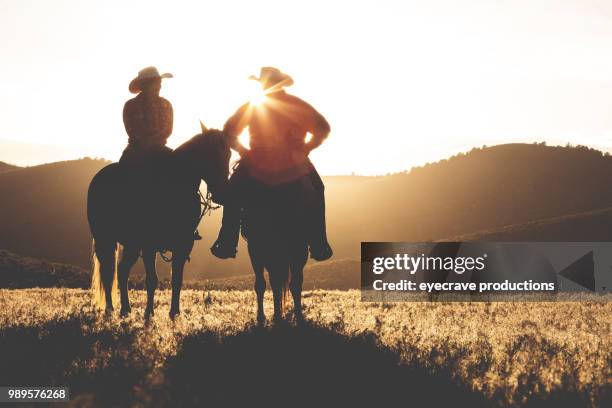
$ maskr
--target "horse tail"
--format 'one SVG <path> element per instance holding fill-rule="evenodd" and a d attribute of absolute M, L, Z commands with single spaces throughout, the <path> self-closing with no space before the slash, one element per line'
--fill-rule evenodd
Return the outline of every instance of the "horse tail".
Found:
<path fill-rule="evenodd" d="M 94 304 L 97 308 L 104 309 L 106 306 L 106 300 L 102 274 L 101 273 L 100 261 L 96 252 L 95 240 L 92 240 L 92 255 L 91 259 L 92 267 L 92 273 L 91 290 Z M 104 260 L 106 263 L 112 261 L 113 266 L 112 271 L 108 270 L 113 274 L 112 283 L 112 289 L 111 293 L 116 295 L 118 291 L 118 281 L 117 277 L 118 263 L 121 255 L 122 247 L 120 244 L 115 244 L 115 248 L 112 254 L 112 259 Z"/>
<path fill-rule="evenodd" d="M 287 273 L 283 282 L 282 290 L 281 305 L 281 309 L 285 314 L 285 306 L 287 302 L 289 294 L 289 290 L 291 282 L 291 269 L 290 267 L 286 268 L 288 269 Z"/>
<path fill-rule="evenodd" d="M 92 277 L 91 286 L 92 298 L 94 305 L 100 308 L 104 308 L 105 299 L 103 286 L 101 281 L 100 274 L 100 263 L 96 255 L 95 250 L 95 239 L 92 239 L 91 261 L 92 269 Z"/>

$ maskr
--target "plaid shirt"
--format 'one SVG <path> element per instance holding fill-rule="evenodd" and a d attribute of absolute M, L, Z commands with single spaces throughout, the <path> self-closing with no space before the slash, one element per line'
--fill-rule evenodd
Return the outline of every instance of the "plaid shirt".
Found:
<path fill-rule="evenodd" d="M 172 132 L 173 124 L 173 109 L 171 103 L 162 97 L 149 95 L 142 93 L 124 103 L 123 118 L 125 128 L 129 138 L 128 143 L 133 147 L 145 149 L 152 147 L 164 146 Z"/>

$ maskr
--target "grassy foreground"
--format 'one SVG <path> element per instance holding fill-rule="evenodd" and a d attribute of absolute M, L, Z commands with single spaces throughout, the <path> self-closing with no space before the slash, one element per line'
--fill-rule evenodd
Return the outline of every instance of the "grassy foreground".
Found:
<path fill-rule="evenodd" d="M 309 323 L 299 327 L 293 324 L 261 327 L 254 325 L 255 297 L 252 291 L 207 291 L 185 290 L 182 295 L 182 315 L 174 322 L 168 319 L 169 291 L 158 292 L 156 315 L 147 325 L 143 319 L 145 292 L 131 291 L 133 311 L 129 319 L 105 318 L 92 307 L 88 291 L 73 289 L 26 289 L 22 290 L 0 290 L 0 385 L 70 385 L 72 406 L 215 406 L 268 401 L 277 406 L 280 400 L 323 405 L 358 403 L 420 405 L 439 406 L 449 403 L 462 406 L 520 405 L 531 406 L 605 406 L 611 401 L 612 369 L 612 304 L 603 302 L 543 303 L 362 303 L 358 291 L 316 291 L 304 293 L 305 312 Z"/>

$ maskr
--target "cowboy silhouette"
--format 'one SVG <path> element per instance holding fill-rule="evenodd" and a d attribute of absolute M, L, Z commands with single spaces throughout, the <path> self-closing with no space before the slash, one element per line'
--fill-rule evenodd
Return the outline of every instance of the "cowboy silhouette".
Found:
<path fill-rule="evenodd" d="M 161 178 L 166 176 L 171 166 L 171 159 L 172 149 L 165 145 L 173 130 L 173 108 L 170 102 L 159 95 L 163 78 L 173 78 L 173 74 L 165 73 L 160 75 L 156 67 L 150 66 L 139 71 L 138 76 L 129 83 L 129 91 L 138 95 L 127 101 L 124 106 L 123 115 L 124 126 L 128 135 L 128 145 L 124 150 L 119 161 L 144 194 L 151 183 L 155 184 Z M 194 233 L 194 239 L 198 240 L 202 239 L 197 230 Z"/>
<path fill-rule="evenodd" d="M 243 105 L 229 118 L 224 127 L 224 131 L 231 142 L 231 147 L 241 155 L 241 161 L 229 180 L 229 191 L 224 205 L 222 226 L 217 240 L 211 248 L 211 252 L 220 259 L 235 258 L 240 229 L 242 196 L 249 181 L 253 180 L 271 186 L 281 185 L 300 181 L 309 186 L 309 221 L 310 228 L 308 239 L 310 253 L 312 258 L 320 261 L 328 259 L 332 256 L 332 250 L 327 240 L 325 221 L 324 185 L 318 173 L 308 158 L 310 152 L 322 144 L 330 132 L 330 127 L 326 119 L 309 104 L 297 97 L 287 93 L 284 88 L 293 84 L 293 78 L 274 67 L 262 67 L 259 77 L 249 77 L 260 82 L 266 96 L 260 104 L 248 103 Z M 237 138 L 247 126 L 250 134 L 250 148 L 245 147 Z M 312 136 L 311 140 L 305 141 L 309 132 Z"/>
<path fill-rule="evenodd" d="M 129 138 L 128 144 L 121 157 L 120 162 L 142 164 L 150 158 L 159 156 L 172 150 L 165 145 L 172 132 L 173 124 L 173 109 L 171 103 L 159 95 L 163 78 L 172 78 L 173 74 L 167 73 L 160 75 L 156 67 L 150 66 L 139 71 L 138 76 L 129 83 L 129 91 L 138 95 L 124 104 L 123 117 L 124 125 Z"/>

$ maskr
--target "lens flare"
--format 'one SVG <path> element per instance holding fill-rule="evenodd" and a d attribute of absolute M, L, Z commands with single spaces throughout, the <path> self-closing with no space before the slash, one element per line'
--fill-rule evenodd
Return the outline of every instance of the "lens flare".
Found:
<path fill-rule="evenodd" d="M 264 103 L 267 97 L 265 92 L 259 85 L 255 85 L 252 90 L 250 96 L 249 101 L 251 105 L 256 106 L 260 105 Z"/>

